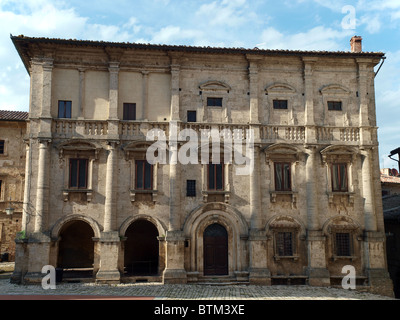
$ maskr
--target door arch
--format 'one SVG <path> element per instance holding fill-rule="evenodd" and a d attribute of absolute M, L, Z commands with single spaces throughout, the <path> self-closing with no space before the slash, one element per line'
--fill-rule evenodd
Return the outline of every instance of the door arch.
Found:
<path fill-rule="evenodd" d="M 125 233 L 126 240 L 124 246 L 124 267 L 126 275 L 154 275 L 158 274 L 159 258 L 159 252 L 158 231 L 155 225 L 149 221 L 140 219 L 133 222 L 127 229 Z"/>
<path fill-rule="evenodd" d="M 57 267 L 65 269 L 88 268 L 93 268 L 94 258 L 94 241 L 93 243 L 94 232 L 92 228 L 88 223 L 81 220 L 72 220 L 65 224 L 61 229 L 59 234 L 60 238 L 58 246 L 58 252 Z"/>
<path fill-rule="evenodd" d="M 203 255 L 204 259 L 204 275 L 228 275 L 229 272 L 228 267 L 228 233 L 226 229 L 221 224 L 215 223 L 210 225 L 204 230 L 203 237 L 204 245 L 203 243 L 204 253 Z"/>

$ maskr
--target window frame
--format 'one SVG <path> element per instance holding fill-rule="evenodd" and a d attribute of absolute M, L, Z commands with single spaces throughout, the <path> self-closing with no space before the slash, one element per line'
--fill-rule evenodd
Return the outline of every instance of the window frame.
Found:
<path fill-rule="evenodd" d="M 207 187 L 208 191 L 224 191 L 225 189 L 224 182 L 225 178 L 224 169 L 224 164 L 222 163 L 216 164 L 211 163 L 207 164 Z M 214 188 L 211 188 L 210 185 L 210 166 L 214 166 Z M 217 186 L 218 184 L 217 177 L 218 173 L 217 170 L 217 166 L 220 166 L 220 171 L 221 169 L 220 175 L 222 180 L 221 182 L 221 186 L 220 190 Z"/>
<path fill-rule="evenodd" d="M 327 101 L 328 111 L 343 111 L 343 102 L 340 100 L 329 100 Z"/>
<path fill-rule="evenodd" d="M 288 99 L 273 99 L 272 103 L 273 105 L 273 109 L 276 110 L 288 110 L 288 103 L 289 105 Z M 281 103 L 284 103 L 284 107 L 282 107 Z"/>
<path fill-rule="evenodd" d="M 292 172 L 291 166 L 293 165 L 289 162 L 280 162 L 276 161 L 278 162 L 274 162 L 274 175 L 275 191 L 292 191 Z M 281 183 L 281 188 L 278 188 L 278 181 L 277 174 L 278 170 L 277 168 L 278 164 L 282 166 L 281 171 L 282 182 Z M 288 177 L 285 176 L 285 166 L 289 167 L 288 168 Z M 289 185 L 289 187 L 285 189 L 286 179 L 288 179 Z"/>
<path fill-rule="evenodd" d="M 333 235 L 334 247 L 334 256 L 337 257 L 342 257 L 349 258 L 353 257 L 353 236 L 351 232 L 347 231 L 340 230 L 336 230 Z M 347 235 L 348 239 L 347 238 L 348 243 L 346 243 L 346 253 L 348 254 L 342 254 L 345 253 L 343 250 L 339 252 L 340 248 L 338 244 L 338 235 Z"/>
<path fill-rule="evenodd" d="M 196 180 L 187 179 L 186 182 L 186 197 L 196 197 Z M 192 183 L 194 185 L 189 185 Z"/>
<path fill-rule="evenodd" d="M 347 163 L 339 162 L 341 163 L 331 163 L 331 184 L 332 192 L 348 192 L 349 190 L 349 181 Z M 341 177 L 342 177 L 341 172 L 341 168 L 342 166 L 345 170 L 345 175 L 346 183 L 345 188 L 342 188 L 342 184 Z M 335 172 L 334 167 L 337 167 L 337 176 L 335 176 Z M 338 188 L 335 188 L 335 183 L 337 177 L 337 182 Z"/>
<path fill-rule="evenodd" d="M 58 118 L 63 119 L 71 119 L 72 117 L 72 101 L 68 100 L 58 100 Z M 63 114 L 64 115 L 60 116 L 60 112 L 61 102 L 63 105 Z M 67 107 L 69 107 L 69 117 L 67 117 Z"/>
<path fill-rule="evenodd" d="M 89 159 L 87 158 L 69 158 L 69 175 L 68 188 L 71 189 L 76 189 L 87 190 L 88 188 L 88 177 Z M 81 163 L 83 161 L 85 161 L 84 173 L 85 175 L 85 181 L 84 186 L 80 186 L 80 178 L 81 171 L 80 173 Z M 72 161 L 77 161 L 77 166 L 76 173 L 74 174 L 72 171 Z M 71 184 L 72 176 L 76 175 L 76 181 L 77 185 L 76 186 L 72 186 Z"/>
<path fill-rule="evenodd" d="M 211 107 L 222 108 L 223 106 L 223 97 L 209 96 L 207 96 L 207 101 L 206 103 L 207 107 Z M 212 102 L 212 104 L 209 103 Z"/>
<path fill-rule="evenodd" d="M 0 140 L 0 155 L 5 155 L 6 151 L 5 153 L 6 149 L 6 141 L 4 140 Z"/>
<path fill-rule="evenodd" d="M 187 122 L 197 122 L 197 111 L 195 110 L 187 110 Z M 191 119 L 193 116 L 194 113 L 194 120 Z M 191 114 L 191 117 L 188 115 Z"/>
<path fill-rule="evenodd" d="M 291 230 L 277 230 L 275 233 L 275 255 L 279 257 L 290 257 L 294 256 L 295 252 L 295 232 Z M 290 245 L 290 250 L 286 252 L 287 248 L 288 241 Z M 281 253 L 280 249 L 281 245 L 283 245 L 283 250 Z M 290 235 L 290 239 L 286 239 L 286 235 Z M 283 239 L 280 239 L 279 235 L 283 235 Z M 280 245 L 280 241 L 284 241 L 281 243 Z"/>
<path fill-rule="evenodd" d="M 136 113 L 136 103 L 123 103 L 123 119 L 124 121 L 128 121 L 137 120 Z M 131 117 L 132 115 L 132 108 L 133 110 L 133 118 Z"/>
<path fill-rule="evenodd" d="M 153 165 L 149 164 L 147 160 L 139 159 L 135 159 L 135 190 L 142 191 L 153 190 L 153 169 L 154 171 Z M 138 187 L 138 171 L 139 163 L 141 163 L 143 167 L 142 170 L 143 170 L 142 177 L 142 187 Z M 148 163 L 150 167 L 150 187 L 146 187 L 146 172 L 146 163 Z"/>

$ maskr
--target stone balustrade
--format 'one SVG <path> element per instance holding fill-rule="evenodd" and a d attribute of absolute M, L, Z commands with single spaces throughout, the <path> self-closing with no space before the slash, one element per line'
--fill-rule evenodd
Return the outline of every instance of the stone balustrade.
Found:
<path fill-rule="evenodd" d="M 306 132 L 307 128 L 303 126 L 273 125 L 258 125 L 219 123 L 187 123 L 179 122 L 176 128 L 178 133 L 182 130 L 187 129 L 191 129 L 198 135 L 198 139 L 205 138 L 211 138 L 211 133 L 214 128 L 222 141 L 225 139 L 248 139 L 251 132 L 249 129 L 255 129 L 253 138 L 257 141 L 274 143 L 279 142 L 297 142 L 301 143 L 305 142 Z M 57 119 L 52 122 L 52 134 L 54 138 L 70 138 L 74 137 L 91 138 L 100 138 L 107 139 L 109 125 L 107 121 L 103 120 L 87 120 Z M 121 139 L 125 140 L 145 138 L 148 132 L 153 129 L 158 129 L 164 132 L 168 140 L 171 123 L 167 122 L 118 121 L 118 134 Z M 360 129 L 353 127 L 316 127 L 315 132 L 315 139 L 317 143 L 344 142 L 358 144 L 360 141 Z"/>

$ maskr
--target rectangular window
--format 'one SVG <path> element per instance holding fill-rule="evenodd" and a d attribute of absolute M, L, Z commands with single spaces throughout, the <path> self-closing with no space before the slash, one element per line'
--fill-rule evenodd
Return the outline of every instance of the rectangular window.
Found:
<path fill-rule="evenodd" d="M 278 232 L 276 235 L 276 245 L 277 255 L 280 256 L 293 256 L 293 233 L 291 232 Z"/>
<path fill-rule="evenodd" d="M 86 189 L 87 187 L 87 179 L 88 163 L 88 159 L 70 159 L 70 163 L 69 164 L 70 168 L 69 183 L 69 187 L 72 188 L 79 188 Z"/>
<path fill-rule="evenodd" d="M 187 122 L 196 122 L 197 120 L 197 116 L 196 111 L 187 111 Z"/>
<path fill-rule="evenodd" d="M 275 190 L 278 191 L 291 191 L 291 171 L 290 167 L 291 167 L 290 163 L 276 163 L 274 164 L 275 168 Z"/>
<path fill-rule="evenodd" d="M 342 109 L 342 102 L 340 101 L 328 101 L 328 110 L 341 111 Z"/>
<path fill-rule="evenodd" d="M 135 164 L 136 166 L 136 183 L 135 188 L 139 190 L 152 190 L 152 181 L 153 169 L 152 165 L 147 162 L 147 160 L 136 160 Z"/>
<path fill-rule="evenodd" d="M 223 164 L 209 164 L 208 167 L 208 189 L 211 190 L 223 190 L 224 188 L 224 179 L 223 168 Z"/>
<path fill-rule="evenodd" d="M 336 255 L 339 256 L 351 256 L 351 237 L 350 233 L 337 233 L 335 234 L 336 240 Z"/>
<path fill-rule="evenodd" d="M 207 106 L 214 107 L 222 107 L 222 98 L 212 97 L 208 97 L 207 100 Z"/>
<path fill-rule="evenodd" d="M 347 166 L 346 164 L 340 163 L 338 164 L 332 164 L 332 191 L 337 192 L 347 192 L 348 190 Z"/>
<path fill-rule="evenodd" d="M 58 103 L 58 118 L 71 118 L 71 116 L 72 102 L 70 101 L 59 100 Z"/>
<path fill-rule="evenodd" d="M 286 100 L 273 100 L 273 108 L 276 109 L 288 109 L 288 101 Z"/>
<path fill-rule="evenodd" d="M 136 103 L 123 103 L 123 120 L 136 120 Z"/>
<path fill-rule="evenodd" d="M 4 154 L 5 148 L 5 140 L 0 140 L 0 154 Z"/>
<path fill-rule="evenodd" d="M 196 180 L 187 180 L 186 195 L 188 197 L 196 197 Z"/>

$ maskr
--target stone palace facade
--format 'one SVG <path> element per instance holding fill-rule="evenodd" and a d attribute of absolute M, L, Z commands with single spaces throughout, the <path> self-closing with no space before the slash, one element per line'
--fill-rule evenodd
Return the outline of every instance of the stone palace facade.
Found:
<path fill-rule="evenodd" d="M 86 271 L 98 282 L 159 281 L 174 283 L 222 281 L 271 285 L 285 283 L 324 286 L 341 284 L 342 268 L 349 265 L 354 268 L 357 283 L 373 292 L 392 295 L 392 284 L 387 271 L 380 180 L 374 89 L 375 68 L 385 58 L 383 53 L 361 52 L 361 37 L 352 37 L 350 52 L 295 51 L 156 45 L 39 38 L 10 36 L 30 76 L 30 103 L 26 145 L 26 170 L 22 228 L 26 231 L 17 240 L 16 265 L 12 281 L 19 283 L 41 282 L 43 265 L 52 265 L 67 271 Z M 184 129 L 199 136 L 198 162 L 182 163 L 178 158 L 179 151 L 187 155 L 187 137 L 173 134 Z M 167 148 L 153 153 L 165 162 L 148 163 L 147 152 L 154 142 L 146 138 L 153 128 L 165 133 Z M 214 159 L 211 144 L 204 143 L 211 137 L 210 130 L 219 135 L 220 162 Z M 238 154 L 253 161 L 253 169 L 246 174 L 237 174 L 244 165 L 235 160 Z M 235 147 L 230 141 L 239 141 L 240 148 Z M 235 158 L 228 158 L 234 150 Z"/>

